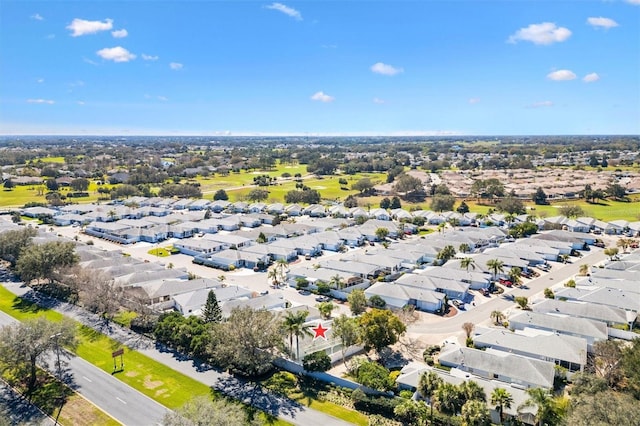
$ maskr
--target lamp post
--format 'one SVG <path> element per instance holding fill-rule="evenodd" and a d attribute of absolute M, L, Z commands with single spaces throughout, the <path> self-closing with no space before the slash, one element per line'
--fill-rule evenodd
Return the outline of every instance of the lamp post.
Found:
<path fill-rule="evenodd" d="M 55 346 L 57 361 L 57 371 L 58 381 L 62 384 L 61 370 L 60 357 L 60 351 L 58 339 L 63 333 L 59 332 L 49 337 L 55 341 Z M 65 399 L 61 396 L 60 401 L 61 401 L 59 410 L 56 416 L 55 421 L 55 425 L 57 425 L 60 414 L 62 407 L 62 403 Z"/>

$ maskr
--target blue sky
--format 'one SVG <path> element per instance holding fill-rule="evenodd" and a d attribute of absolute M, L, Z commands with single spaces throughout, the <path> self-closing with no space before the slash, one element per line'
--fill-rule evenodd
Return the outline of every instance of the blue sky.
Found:
<path fill-rule="evenodd" d="M 5 134 L 170 134 L 203 135 L 227 134 L 484 135 L 535 134 L 640 134 L 640 0 L 553 0 L 294 1 L 275 2 L 235 1 L 19 1 L 3 0 L 0 9 L 0 133 Z"/>

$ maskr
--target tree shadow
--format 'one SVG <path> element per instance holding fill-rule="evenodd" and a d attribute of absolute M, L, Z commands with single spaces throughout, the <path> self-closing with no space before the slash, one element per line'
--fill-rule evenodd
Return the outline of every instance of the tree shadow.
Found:
<path fill-rule="evenodd" d="M 24 313 L 36 313 L 47 310 L 41 307 L 36 303 L 32 301 L 22 297 L 15 297 L 12 304 L 12 308 L 20 311 Z"/>
<path fill-rule="evenodd" d="M 241 380 L 232 376 L 226 376 L 219 379 L 212 389 L 244 403 L 254 408 L 265 412 L 267 416 L 276 417 L 283 414 L 293 417 L 304 408 L 301 404 L 292 400 L 287 397 L 270 392 L 259 385 L 255 383 Z"/>

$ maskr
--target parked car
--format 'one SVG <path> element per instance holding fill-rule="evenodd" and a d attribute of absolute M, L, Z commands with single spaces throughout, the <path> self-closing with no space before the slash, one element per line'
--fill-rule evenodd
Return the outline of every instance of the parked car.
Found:
<path fill-rule="evenodd" d="M 482 294 L 487 297 L 491 296 L 490 295 L 490 294 L 489 290 L 485 288 L 481 288 L 480 290 L 481 294 Z"/>
<path fill-rule="evenodd" d="M 299 290 L 298 293 L 302 295 L 309 295 L 312 293 L 308 290 L 307 290 L 301 289 L 303 290 Z"/>
<path fill-rule="evenodd" d="M 326 302 L 330 301 L 330 297 L 326 296 L 319 296 L 314 299 L 318 302 Z"/>

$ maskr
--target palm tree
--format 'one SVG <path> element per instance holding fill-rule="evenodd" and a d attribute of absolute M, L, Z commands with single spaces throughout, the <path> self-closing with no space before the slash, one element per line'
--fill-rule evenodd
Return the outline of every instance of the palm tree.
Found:
<path fill-rule="evenodd" d="M 486 395 L 483 388 L 476 382 L 472 380 L 463 382 L 460 386 L 461 392 L 464 396 L 467 401 L 471 400 L 475 400 L 483 402 L 487 401 L 486 400 Z"/>
<path fill-rule="evenodd" d="M 503 421 L 503 413 L 505 408 L 510 409 L 513 402 L 512 396 L 505 388 L 495 388 L 491 395 L 491 404 L 495 406 L 498 412 L 499 418 L 501 424 Z"/>
<path fill-rule="evenodd" d="M 268 277 L 272 279 L 275 287 L 279 287 L 285 281 L 286 275 L 288 271 L 288 262 L 284 259 L 278 259 L 275 263 L 273 269 L 269 272 Z"/>
<path fill-rule="evenodd" d="M 557 424 L 560 418 L 561 417 L 556 403 L 552 395 L 549 390 L 540 388 L 530 388 L 525 391 L 529 397 L 519 408 L 530 407 L 534 406 L 537 407 L 537 412 L 535 416 L 535 419 L 539 426 L 546 424 Z"/>
<path fill-rule="evenodd" d="M 496 325 L 500 324 L 504 318 L 504 314 L 501 311 L 497 310 L 493 310 L 490 315 L 491 317 L 494 321 Z"/>
<path fill-rule="evenodd" d="M 293 349 L 293 338 L 295 335 L 296 341 L 296 359 L 299 359 L 299 336 L 311 336 L 312 334 L 310 330 L 311 325 L 305 323 L 309 312 L 305 310 L 306 311 L 289 311 L 283 321 L 283 325 L 285 332 L 287 332 L 289 336 L 291 352 Z"/>
<path fill-rule="evenodd" d="M 475 269 L 475 262 L 473 258 L 469 257 L 464 257 L 466 258 L 461 259 L 460 263 L 460 267 L 463 268 L 465 268 L 468 273 L 469 271 L 470 266 L 474 271 Z"/>
<path fill-rule="evenodd" d="M 494 282 L 499 272 L 503 272 L 504 270 L 504 262 L 498 259 L 489 259 L 486 264 L 490 271 L 492 272 L 493 276 L 493 277 Z"/>
<path fill-rule="evenodd" d="M 522 281 L 521 277 L 522 275 L 522 271 L 520 267 L 515 266 L 510 268 L 509 273 L 509 279 L 512 281 L 513 285 L 520 285 Z"/>
<path fill-rule="evenodd" d="M 453 415 L 457 414 L 460 410 L 464 402 L 459 387 L 450 383 L 445 382 L 436 389 L 434 395 L 439 409 L 443 414 Z"/>
<path fill-rule="evenodd" d="M 342 278 L 339 274 L 335 274 L 337 275 L 332 276 L 329 283 L 332 287 L 338 290 L 342 290 L 345 286 L 345 284 Z"/>
<path fill-rule="evenodd" d="M 490 424 L 490 414 L 487 406 L 484 402 L 475 400 L 468 400 L 463 404 L 461 411 L 461 416 L 463 420 L 463 424 L 469 426 L 485 426 Z"/>
<path fill-rule="evenodd" d="M 443 382 L 442 378 L 438 374 L 433 371 L 428 371 L 430 372 L 423 373 L 420 377 L 418 385 L 418 390 L 422 397 L 429 400 L 430 408 L 430 414 L 431 420 L 430 424 L 434 423 L 433 422 L 433 396 L 435 392 Z"/>
<path fill-rule="evenodd" d="M 459 247 L 459 251 L 462 253 L 467 253 L 471 251 L 469 244 L 465 243 L 461 243 Z"/>

